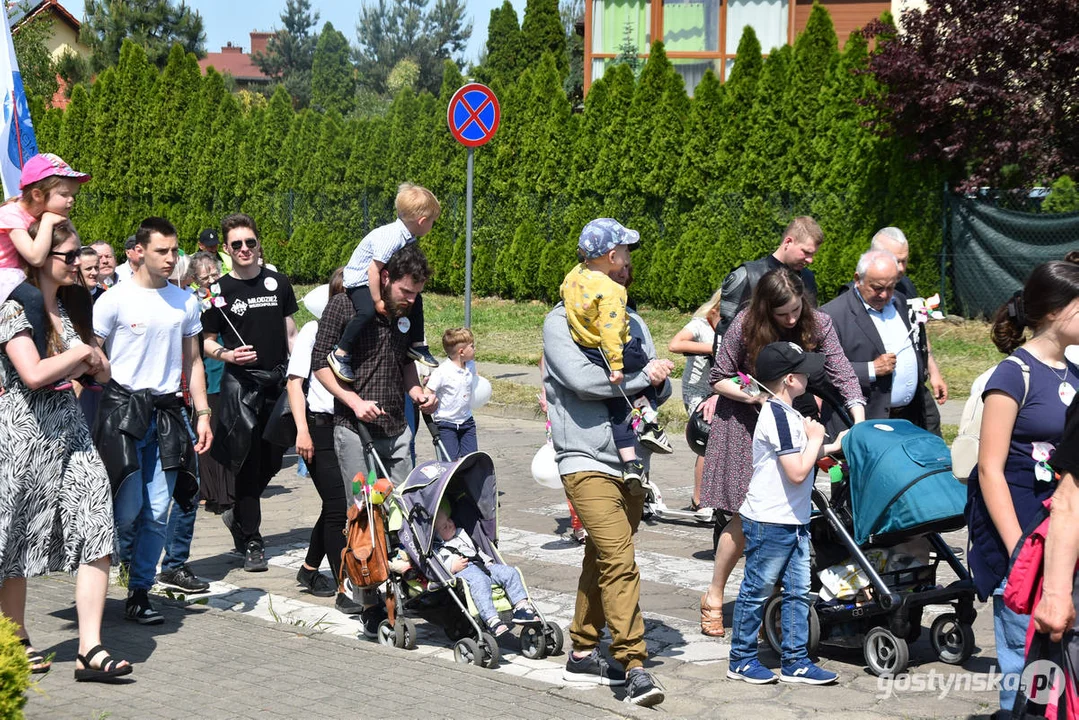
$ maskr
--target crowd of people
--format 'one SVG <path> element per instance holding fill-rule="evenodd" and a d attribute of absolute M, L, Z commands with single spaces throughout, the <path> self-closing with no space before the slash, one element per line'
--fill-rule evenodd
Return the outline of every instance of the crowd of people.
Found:
<path fill-rule="evenodd" d="M 349 591 L 340 574 L 346 514 L 357 492 L 351 478 L 367 469 L 361 424 L 394 483 L 403 482 L 414 463 L 415 412 L 431 413 L 450 460 L 479 449 L 472 409 L 477 380 L 475 336 L 466 328 L 449 328 L 440 337 L 446 360 L 437 363 L 428 346 L 421 295 L 432 270 L 416 242 L 437 222 L 441 207 L 430 190 L 406 183 L 397 192 L 397 220 L 370 232 L 328 282 L 298 301 L 289 278 L 264 262 L 256 219 L 236 212 L 200 234 L 195 254 L 181 253 L 176 228 L 164 218 L 147 217 L 124 244 L 126 262 L 118 266 L 109 242 L 82 243 L 69 217 L 80 185 L 90 179 L 51 154 L 26 162 L 19 198 L 0 207 L 0 517 L 0 610 L 17 624 L 33 672 L 48 672 L 51 662 L 32 645 L 26 630 L 26 578 L 52 571 L 77 572 L 78 681 L 111 681 L 133 672 L 130 662 L 112 657 L 99 636 L 111 564 L 121 564 L 128 587 L 125 618 L 144 625 L 162 624 L 149 592 L 156 582 L 192 594 L 209 588 L 187 565 L 198 507 L 220 514 L 247 573 L 268 570 L 260 499 L 291 445 L 305 462 L 322 504 L 297 583 L 360 619 L 371 637 L 387 614 L 376 590 Z M 668 347 L 687 356 L 682 402 L 708 424 L 707 448 L 694 467 L 693 509 L 712 508 L 728 519 L 718 539 L 711 585 L 700 600 L 701 632 L 723 637 L 728 577 L 743 556 L 746 570 L 734 604 L 729 678 L 749 682 L 835 683 L 837 676 L 808 658 L 809 496 L 819 456 L 839 450 L 842 433 L 836 419 L 904 419 L 937 434 L 948 390 L 925 331 L 907 304 L 919 295 L 906 273 L 910 247 L 898 227 L 878 231 L 837 297 L 821 304 L 811 264 L 825 237 L 812 217 L 797 217 L 788 225 L 775 252 L 735 268 Z M 658 358 L 652 336 L 630 299 L 633 248 L 641 236 L 612 219 L 600 217 L 582 228 L 576 265 L 561 286 L 562 298 L 543 322 L 543 393 L 558 469 L 584 552 L 564 678 L 626 687 L 626 701 L 651 707 L 665 699 L 662 684 L 648 671 L 635 544 L 651 453 L 672 451 L 656 411 L 671 395 L 672 362 Z M 1079 343 L 1079 264 L 1073 258 L 1041 265 L 994 319 L 992 340 L 1009 361 L 1000 363 L 985 388 L 979 464 L 968 483 L 969 562 L 980 599 L 992 599 L 998 660 L 1004 673 L 1021 672 L 1029 619 L 1003 603 L 1009 556 L 1042 503 L 1061 487 L 1053 516 L 1074 513 L 1075 412 L 1069 414 L 1079 374 L 1066 349 Z M 763 608 L 777 584 L 783 587 L 784 634 L 779 676 L 760 664 L 756 653 Z M 1064 599 L 1071 591 L 1061 571 L 1034 618 L 1040 629 L 1060 633 L 1075 620 Z M 491 576 L 453 560 L 464 581 L 478 587 L 487 611 Z M 448 516 L 439 518 L 443 551 L 470 549 Z M 507 570 L 515 623 L 536 620 Z M 1058 531 L 1051 556 L 1056 569 L 1075 561 Z M 315 319 L 298 331 L 293 318 L 302 300 Z M 611 633 L 610 660 L 599 650 L 604 628 Z M 506 627 L 493 615 L 482 619 L 501 634 Z M 1009 710 L 1014 698 L 1002 691 L 1001 706 Z M 318 571 L 325 558 L 333 576 Z"/>

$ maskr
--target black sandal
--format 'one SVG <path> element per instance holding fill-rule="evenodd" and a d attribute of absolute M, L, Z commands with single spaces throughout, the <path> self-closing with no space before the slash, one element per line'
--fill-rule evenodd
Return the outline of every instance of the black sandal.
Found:
<path fill-rule="evenodd" d="M 24 638 L 19 641 L 24 646 L 31 673 L 34 674 L 43 674 L 50 671 L 52 664 L 51 660 L 43 656 L 34 649 L 33 649 L 29 638 Z"/>
<path fill-rule="evenodd" d="M 120 662 L 113 659 L 103 645 L 98 645 L 90 650 L 86 656 L 77 655 L 77 662 L 83 664 L 82 668 L 75 667 L 74 680 L 81 682 L 113 682 L 118 678 L 129 674 L 134 670 L 130 664 L 119 666 Z M 97 668 L 92 667 L 90 660 L 102 654 L 104 654 L 99 663 Z"/>

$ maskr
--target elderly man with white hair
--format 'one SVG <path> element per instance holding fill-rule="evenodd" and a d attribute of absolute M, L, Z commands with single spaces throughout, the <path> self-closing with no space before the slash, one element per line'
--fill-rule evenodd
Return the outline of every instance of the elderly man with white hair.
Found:
<path fill-rule="evenodd" d="M 902 418 L 924 427 L 924 363 L 913 339 L 905 299 L 894 293 L 901 274 L 898 261 L 892 253 L 881 250 L 871 250 L 860 256 L 855 273 L 853 289 L 824 305 L 821 310 L 830 316 L 844 352 L 854 369 L 866 399 L 866 419 L 887 418 Z"/>
<path fill-rule="evenodd" d="M 900 277 L 895 290 L 908 299 L 922 297 L 907 274 L 909 254 L 909 244 L 903 231 L 897 227 L 885 227 L 878 231 L 872 239 L 870 249 L 890 252 L 896 257 L 900 272 Z M 923 362 L 927 370 L 930 392 L 924 394 L 925 428 L 940 436 L 940 412 L 937 406 L 945 403 L 948 398 L 948 387 L 934 357 L 927 336 L 919 349 L 923 354 Z"/>

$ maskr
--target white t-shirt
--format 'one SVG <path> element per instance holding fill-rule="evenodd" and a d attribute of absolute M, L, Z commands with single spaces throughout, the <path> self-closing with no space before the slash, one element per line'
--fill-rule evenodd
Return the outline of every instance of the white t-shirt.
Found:
<path fill-rule="evenodd" d="M 129 280 L 133 274 L 133 270 L 129 262 L 126 262 L 117 266 L 114 272 L 116 283 L 126 280 Z"/>
<path fill-rule="evenodd" d="M 440 403 L 433 416 L 435 420 L 460 424 L 472 417 L 471 405 L 476 374 L 474 361 L 467 362 L 464 368 L 459 367 L 447 358 L 432 371 L 427 383 L 427 389 L 435 393 Z"/>
<path fill-rule="evenodd" d="M 804 525 L 810 521 L 812 478 L 796 483 L 789 481 L 780 464 L 779 456 L 801 452 L 807 441 L 801 417 L 771 399 L 762 407 L 753 437 L 753 472 L 746 499 L 738 512 L 756 522 L 790 525 Z"/>
<path fill-rule="evenodd" d="M 310 379 L 306 398 L 308 410 L 313 413 L 334 414 L 334 401 L 333 397 L 311 372 L 312 353 L 318 329 L 318 322 L 313 320 L 304 325 L 295 338 L 292 351 L 287 368 L 287 375 Z"/>
<path fill-rule="evenodd" d="M 155 394 L 171 394 L 181 391 L 182 339 L 195 336 L 202 332 L 201 308 L 197 297 L 191 292 L 170 284 L 158 289 L 145 288 L 133 281 L 124 281 L 101 295 L 94 307 L 93 322 L 95 335 L 105 340 L 105 348 L 110 360 L 113 380 L 130 391 L 150 390 Z"/>
<path fill-rule="evenodd" d="M 710 355 L 691 355 L 686 357 L 686 364 L 682 378 L 682 398 L 688 412 L 692 412 L 699 402 L 711 394 L 712 390 L 708 381 L 714 358 Z M 682 328 L 692 334 L 691 341 L 713 345 L 715 337 L 715 330 L 708 322 L 706 318 L 694 317 Z"/>

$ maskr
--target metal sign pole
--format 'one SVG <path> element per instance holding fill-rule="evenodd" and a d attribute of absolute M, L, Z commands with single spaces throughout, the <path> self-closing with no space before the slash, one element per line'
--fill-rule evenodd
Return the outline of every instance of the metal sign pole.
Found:
<path fill-rule="evenodd" d="M 466 233 L 465 248 L 464 325 L 467 329 L 471 327 L 471 293 L 472 271 L 472 229 L 474 148 L 470 146 L 467 150 L 466 200 Z"/>

